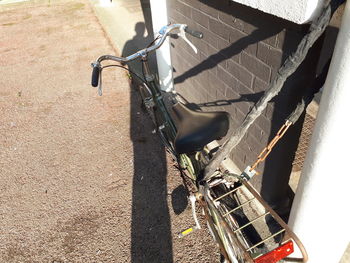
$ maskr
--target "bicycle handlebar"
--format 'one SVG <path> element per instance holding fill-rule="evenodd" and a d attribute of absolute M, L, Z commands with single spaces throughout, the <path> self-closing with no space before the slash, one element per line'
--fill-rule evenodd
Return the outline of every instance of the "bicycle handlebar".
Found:
<path fill-rule="evenodd" d="M 185 32 L 191 35 L 200 39 L 203 38 L 203 33 L 195 30 L 190 29 L 186 26 L 184 30 L 185 30 Z"/>
<path fill-rule="evenodd" d="M 100 73 L 102 69 L 101 62 L 105 60 L 110 60 L 118 62 L 126 63 L 134 60 L 140 57 L 145 57 L 149 53 L 161 47 L 162 43 L 163 44 L 170 32 L 176 29 L 182 30 L 187 33 L 193 36 L 198 38 L 202 38 L 204 36 L 201 32 L 189 29 L 187 25 L 183 24 L 171 24 L 173 25 L 168 25 L 161 28 L 159 32 L 160 39 L 151 46 L 147 48 L 140 50 L 133 54 L 126 57 L 119 57 L 111 55 L 104 55 L 99 57 L 95 62 L 91 64 L 93 68 L 92 73 L 91 85 L 96 88 L 99 84 Z"/>
<path fill-rule="evenodd" d="M 93 68 L 92 73 L 91 84 L 93 87 L 97 87 L 99 83 L 100 74 L 101 68 L 101 66 L 96 63 L 94 63 L 92 64 Z"/>

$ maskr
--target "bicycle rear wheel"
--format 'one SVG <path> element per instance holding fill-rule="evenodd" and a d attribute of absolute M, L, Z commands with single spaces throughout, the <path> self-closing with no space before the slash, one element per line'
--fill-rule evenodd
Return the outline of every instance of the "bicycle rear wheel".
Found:
<path fill-rule="evenodd" d="M 211 233 L 214 239 L 218 244 L 222 255 L 221 262 L 242 263 L 250 262 L 247 253 L 241 243 L 242 242 L 246 243 L 245 238 L 242 236 L 240 241 L 237 240 L 237 236 L 233 232 L 231 229 L 233 224 L 235 228 L 238 228 L 238 223 L 232 218 L 229 223 L 228 220 L 223 218 L 222 212 L 214 200 L 215 200 L 208 186 L 206 185 L 200 186 L 200 191 L 204 198 L 202 206 L 206 217 L 210 233 Z"/>

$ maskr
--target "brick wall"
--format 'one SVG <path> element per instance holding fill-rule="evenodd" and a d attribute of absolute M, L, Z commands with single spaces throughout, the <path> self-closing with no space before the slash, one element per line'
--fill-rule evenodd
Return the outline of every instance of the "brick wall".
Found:
<path fill-rule="evenodd" d="M 192 28 L 203 32 L 205 38 L 201 40 L 188 36 L 198 49 L 198 54 L 194 53 L 190 47 L 181 39 L 171 40 L 175 87 L 193 106 L 200 107 L 203 111 L 222 110 L 229 112 L 232 116 L 231 129 L 237 128 L 254 103 L 262 96 L 284 59 L 296 49 L 297 45 L 307 30 L 307 26 L 301 26 L 236 3 L 226 0 L 168 0 L 169 20 L 174 23 L 186 23 Z M 231 157 L 241 169 L 253 163 L 259 153 L 271 139 L 295 105 L 303 90 L 307 87 L 314 75 L 321 43 L 321 40 L 310 53 L 303 64 L 293 77 L 287 80 L 284 90 L 277 99 L 270 103 L 265 111 L 252 126 L 244 139 L 236 148 Z M 271 203 L 285 202 L 291 165 L 300 132 L 300 125 L 296 124 L 288 133 L 285 139 L 281 141 L 266 162 L 257 169 L 264 172 L 264 176 L 256 178 L 254 184 Z"/>

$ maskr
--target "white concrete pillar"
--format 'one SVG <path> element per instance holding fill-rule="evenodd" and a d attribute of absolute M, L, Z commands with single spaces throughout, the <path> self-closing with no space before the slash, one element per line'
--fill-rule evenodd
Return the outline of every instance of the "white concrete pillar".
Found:
<path fill-rule="evenodd" d="M 108 7 L 114 5 L 112 4 L 114 3 L 109 0 L 99 0 L 99 5 L 103 7 Z"/>
<path fill-rule="evenodd" d="M 168 38 L 164 43 L 161 48 L 159 48 L 156 52 L 158 71 L 160 81 L 161 89 L 165 91 L 171 91 L 173 88 L 173 81 L 171 60 L 170 51 L 170 44 Z M 168 24 L 167 5 L 167 1 L 150 0 L 153 28 L 155 35 L 163 26 Z"/>
<path fill-rule="evenodd" d="M 304 165 L 301 177 L 292 208 L 289 224 L 304 244 L 309 255 L 309 263 L 338 263 L 350 240 L 350 111 L 350 3 L 347 2 L 337 40 L 335 49 L 330 68 L 324 88 L 310 145 Z"/>

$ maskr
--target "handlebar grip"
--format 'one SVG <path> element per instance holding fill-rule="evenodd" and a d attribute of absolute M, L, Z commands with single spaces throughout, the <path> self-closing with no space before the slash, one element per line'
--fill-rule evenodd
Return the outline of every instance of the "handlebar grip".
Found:
<path fill-rule="evenodd" d="M 91 84 L 93 87 L 97 87 L 99 82 L 100 73 L 101 69 L 99 65 L 94 64 L 93 67 L 92 73 Z"/>
<path fill-rule="evenodd" d="M 187 26 L 185 29 L 185 32 L 191 35 L 200 39 L 203 38 L 203 33 L 195 30 L 189 29 Z"/>

